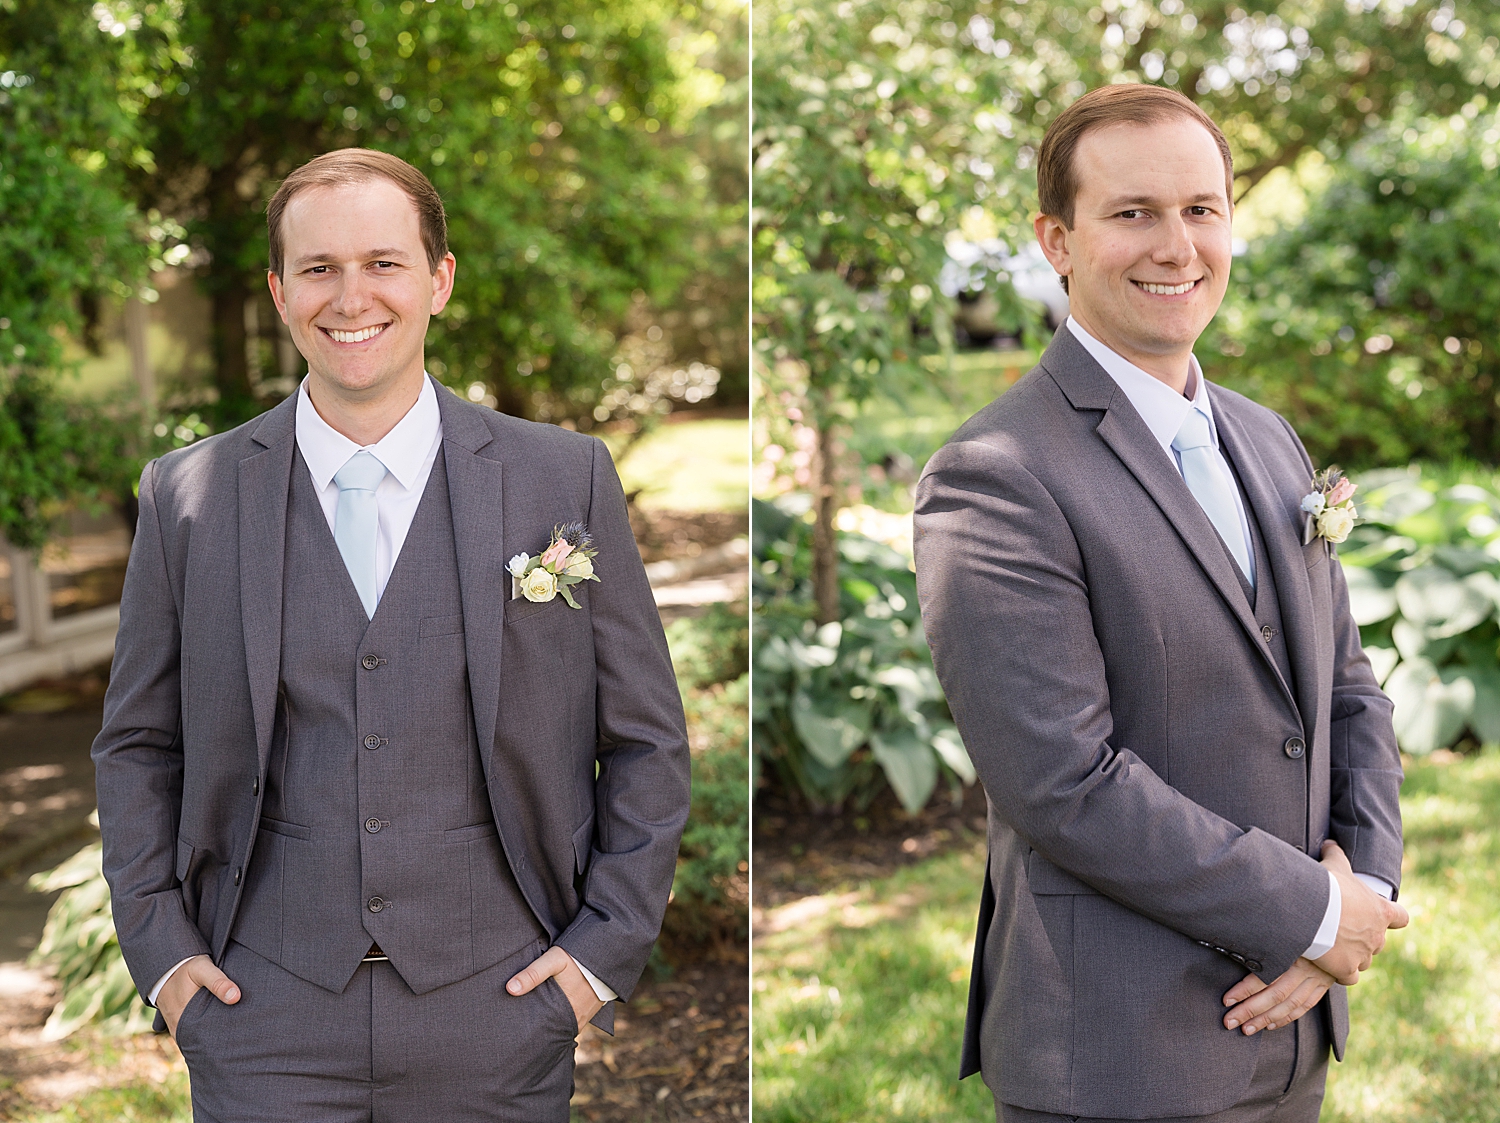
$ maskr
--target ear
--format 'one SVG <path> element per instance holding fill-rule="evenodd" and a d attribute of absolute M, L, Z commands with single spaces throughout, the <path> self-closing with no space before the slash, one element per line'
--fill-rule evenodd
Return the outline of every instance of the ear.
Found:
<path fill-rule="evenodd" d="M 276 308 L 284 324 L 288 323 L 286 308 L 285 291 L 281 279 L 274 271 L 268 270 L 267 277 L 268 285 Z"/>
<path fill-rule="evenodd" d="M 1037 240 L 1046 258 L 1059 276 L 1066 277 L 1071 274 L 1070 230 L 1059 217 L 1043 214 L 1034 219 L 1034 229 Z"/>
<path fill-rule="evenodd" d="M 455 281 L 456 267 L 456 259 L 450 251 L 439 264 L 433 274 L 433 294 L 429 313 L 436 316 L 445 308 L 451 297 Z"/>

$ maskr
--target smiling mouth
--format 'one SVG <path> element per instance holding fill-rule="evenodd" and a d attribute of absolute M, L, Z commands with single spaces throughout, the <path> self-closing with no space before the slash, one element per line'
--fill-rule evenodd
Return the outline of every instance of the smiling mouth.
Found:
<path fill-rule="evenodd" d="M 1170 296 L 1183 295 L 1193 290 L 1202 279 L 1173 285 L 1135 281 L 1131 282 L 1146 292 L 1155 295 Z"/>
<path fill-rule="evenodd" d="M 372 338 L 384 331 L 388 324 L 379 324 L 355 331 L 344 331 L 328 328 L 321 328 L 325 333 L 337 343 L 346 344 L 358 343 Z"/>

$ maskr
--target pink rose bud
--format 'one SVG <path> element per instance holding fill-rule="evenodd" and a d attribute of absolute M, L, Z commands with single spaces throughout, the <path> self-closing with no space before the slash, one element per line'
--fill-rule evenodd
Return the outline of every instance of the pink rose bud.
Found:
<path fill-rule="evenodd" d="M 1358 487 L 1345 476 L 1338 483 L 1329 494 L 1327 500 L 1328 506 L 1336 506 L 1343 503 L 1352 497 Z"/>
<path fill-rule="evenodd" d="M 557 539 L 544 553 L 540 559 L 540 564 L 545 567 L 552 568 L 564 561 L 573 550 L 573 546 L 564 539 Z"/>

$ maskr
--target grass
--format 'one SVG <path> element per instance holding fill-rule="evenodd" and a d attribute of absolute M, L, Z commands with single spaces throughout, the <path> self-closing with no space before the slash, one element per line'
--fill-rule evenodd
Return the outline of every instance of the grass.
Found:
<path fill-rule="evenodd" d="M 740 511 L 748 508 L 749 450 L 749 419 L 708 419 L 660 425 L 625 454 L 618 466 L 626 492 L 640 490 L 639 504 L 646 509 L 690 511 Z M 611 450 L 620 456 L 620 442 L 611 440 Z"/>
<path fill-rule="evenodd" d="M 755 955 L 755 1106 L 759 1123 L 992 1120 L 991 1097 L 977 1077 L 958 1085 L 956 1075 L 983 855 L 977 848 L 939 857 L 862 886 L 837 888 L 770 915 L 782 929 L 762 934 Z M 1411 762 L 1403 794 L 1407 853 L 1402 899 L 1412 913 L 1412 927 L 1394 934 L 1372 972 L 1350 992 L 1352 1029 L 1346 1062 L 1333 1065 L 1321 1123 L 1495 1123 L 1500 1120 L 1500 746 L 1473 756 Z"/>
<path fill-rule="evenodd" d="M 32 1112 L 8 1117 L 12 1123 L 190 1123 L 192 1116 L 186 1072 L 175 1072 L 163 1082 L 136 1081 L 125 1085 L 88 1092 L 54 1112 Z"/>

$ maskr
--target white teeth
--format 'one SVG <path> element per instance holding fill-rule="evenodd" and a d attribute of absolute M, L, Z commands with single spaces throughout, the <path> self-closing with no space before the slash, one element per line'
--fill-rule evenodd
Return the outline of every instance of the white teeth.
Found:
<path fill-rule="evenodd" d="M 371 338 L 383 331 L 386 325 L 377 325 L 355 332 L 349 332 L 327 329 L 330 335 L 336 342 L 345 343 L 355 343 Z"/>
<path fill-rule="evenodd" d="M 1191 290 L 1197 282 L 1189 282 L 1174 286 L 1138 282 L 1139 286 L 1149 293 L 1157 295 L 1181 295 Z"/>

